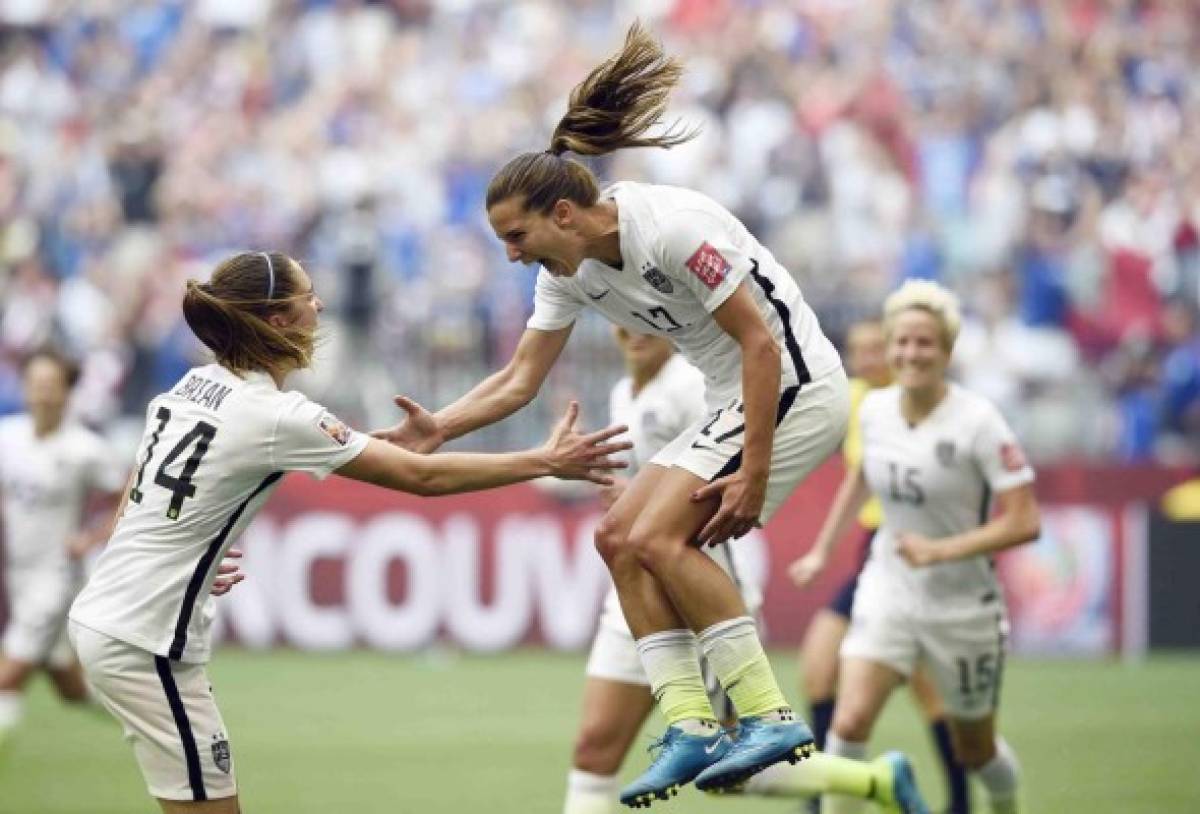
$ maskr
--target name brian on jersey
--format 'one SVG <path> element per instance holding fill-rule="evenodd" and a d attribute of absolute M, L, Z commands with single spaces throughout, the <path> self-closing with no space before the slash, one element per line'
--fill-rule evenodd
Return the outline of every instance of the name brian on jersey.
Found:
<path fill-rule="evenodd" d="M 193 374 L 172 393 L 214 411 L 220 407 L 223 400 L 231 391 L 231 387 L 207 379 L 197 375 Z"/>

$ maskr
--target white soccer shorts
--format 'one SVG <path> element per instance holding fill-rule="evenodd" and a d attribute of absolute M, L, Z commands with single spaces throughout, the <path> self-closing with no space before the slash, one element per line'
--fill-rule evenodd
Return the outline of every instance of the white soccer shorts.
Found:
<path fill-rule="evenodd" d="M 69 626 L 70 635 L 94 696 L 119 720 L 132 747 L 151 796 L 165 800 L 200 801 L 231 797 L 237 794 L 234 766 L 226 731 L 203 665 L 172 661 L 72 622 Z"/>
<path fill-rule="evenodd" d="M 1009 628 L 1006 612 L 1000 599 L 973 609 L 959 604 L 940 612 L 917 614 L 903 604 L 892 600 L 902 588 L 888 585 L 884 579 L 873 579 L 868 569 L 861 578 L 855 599 L 849 629 L 841 647 L 841 658 L 858 658 L 880 663 L 908 677 L 919 663 L 926 665 L 938 688 L 949 717 L 972 721 L 993 714 L 998 706 Z"/>
<path fill-rule="evenodd" d="M 845 373 L 840 368 L 833 373 L 782 393 L 778 412 L 783 415 L 776 426 L 766 498 L 760 520 L 764 525 L 800 483 L 841 445 L 847 427 L 850 401 Z M 709 482 L 733 472 L 740 466 L 744 441 L 744 416 L 740 399 L 698 420 L 654 456 L 649 463 L 665 467 L 678 466 Z"/>
<path fill-rule="evenodd" d="M 10 616 L 0 647 L 8 658 L 30 664 L 42 665 L 54 669 L 62 669 L 72 665 L 74 657 L 66 632 L 67 613 L 80 585 L 76 575 L 58 570 L 46 571 L 14 569 L 5 576 L 9 600 Z"/>

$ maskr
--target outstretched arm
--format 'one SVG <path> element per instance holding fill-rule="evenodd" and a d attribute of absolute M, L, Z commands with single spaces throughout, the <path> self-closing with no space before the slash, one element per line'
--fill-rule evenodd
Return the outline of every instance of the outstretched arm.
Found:
<path fill-rule="evenodd" d="M 605 485 L 613 482 L 609 472 L 627 466 L 624 462 L 608 457 L 631 447 L 628 441 L 610 442 L 612 438 L 626 431 L 623 425 L 583 435 L 573 429 L 578 413 L 578 403 L 572 402 L 544 445 L 537 449 L 501 454 L 447 453 L 424 455 L 411 452 L 401 447 L 371 439 L 361 453 L 336 471 L 343 476 L 414 494 L 430 496 L 486 489 L 546 476 L 585 480 Z"/>
<path fill-rule="evenodd" d="M 552 331 L 526 329 L 511 359 L 505 367 L 485 379 L 456 401 L 434 414 L 404 396 L 396 396 L 396 404 L 408 413 L 406 419 L 394 427 L 370 433 L 373 437 L 414 452 L 433 452 L 445 442 L 501 420 L 529 403 L 536 396 L 554 363 L 560 355 L 571 332 L 572 326 Z"/>

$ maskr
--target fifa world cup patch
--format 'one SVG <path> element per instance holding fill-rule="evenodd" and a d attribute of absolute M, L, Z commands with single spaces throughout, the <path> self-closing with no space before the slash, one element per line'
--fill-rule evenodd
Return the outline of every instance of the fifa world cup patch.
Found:
<path fill-rule="evenodd" d="M 710 289 L 716 289 L 725 278 L 731 269 L 731 265 L 717 249 L 707 242 L 703 242 L 693 255 L 684 264 Z"/>
<path fill-rule="evenodd" d="M 320 430 L 341 446 L 345 446 L 350 439 L 351 433 L 350 429 L 341 421 L 329 412 L 324 412 L 318 422 Z"/>
<path fill-rule="evenodd" d="M 228 775 L 232 767 L 231 760 L 231 752 L 229 743 L 223 732 L 213 735 L 211 749 L 213 760 L 218 769 Z"/>
<path fill-rule="evenodd" d="M 1001 460 L 1006 470 L 1010 472 L 1015 472 L 1027 467 L 1027 461 L 1023 452 L 1019 445 L 1013 442 L 1007 442 L 1001 445 L 1000 454 Z"/>

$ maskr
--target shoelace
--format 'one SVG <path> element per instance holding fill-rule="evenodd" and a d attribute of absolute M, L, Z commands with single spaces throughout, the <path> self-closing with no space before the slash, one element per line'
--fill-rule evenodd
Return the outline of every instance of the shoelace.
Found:
<path fill-rule="evenodd" d="M 653 740 L 647 748 L 647 752 L 652 752 L 657 749 L 664 749 L 675 741 L 672 736 L 672 732 L 669 728 L 668 731 L 662 736 Z"/>

